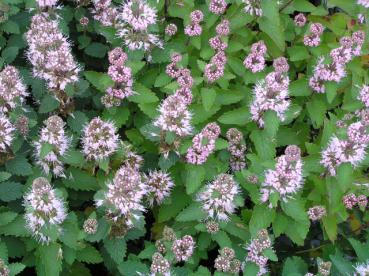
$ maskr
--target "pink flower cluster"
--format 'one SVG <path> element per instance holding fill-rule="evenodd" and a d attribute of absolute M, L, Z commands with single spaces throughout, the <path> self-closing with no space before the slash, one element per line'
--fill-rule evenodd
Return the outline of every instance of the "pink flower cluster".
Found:
<path fill-rule="evenodd" d="M 367 130 L 368 124 L 369 122 L 363 120 L 350 124 L 347 129 L 347 139 L 340 139 L 335 136 L 332 137 L 326 149 L 322 153 L 322 158 L 320 162 L 328 171 L 332 176 L 336 175 L 336 171 L 339 165 L 343 163 L 350 163 L 352 166 L 357 167 L 363 159 L 364 161 L 366 148 L 368 147 L 369 141 L 369 134 Z"/>
<path fill-rule="evenodd" d="M 227 3 L 223 0 L 211 0 L 209 4 L 209 11 L 215 14 L 220 15 L 224 13 L 227 7 Z"/>
<path fill-rule="evenodd" d="M 362 208 L 366 208 L 368 204 L 368 199 L 365 195 L 361 195 L 357 196 L 355 194 L 351 193 L 346 195 L 345 195 L 342 200 L 346 208 L 350 210 L 354 208 L 357 205 Z"/>
<path fill-rule="evenodd" d="M 254 73 L 259 72 L 264 70 L 265 66 L 265 56 L 267 52 L 267 48 L 263 41 L 262 40 L 255 43 L 251 46 L 251 51 L 248 56 L 247 56 L 243 62 L 244 66 L 252 72 Z"/>
<path fill-rule="evenodd" d="M 147 192 L 147 196 L 150 206 L 153 206 L 154 204 L 155 203 L 159 205 L 170 195 L 170 192 L 174 184 L 169 174 L 161 171 L 150 171 L 147 176 L 143 177 L 146 185 Z"/>
<path fill-rule="evenodd" d="M 123 52 L 122 48 L 118 47 L 109 52 L 109 59 L 110 65 L 108 69 L 108 74 L 112 79 L 115 83 L 113 87 L 109 87 L 106 91 L 106 95 L 101 98 L 102 103 L 107 107 L 118 106 L 120 105 L 122 100 L 134 94 L 132 87 L 133 82 L 131 69 L 125 65 L 127 58 L 127 54 Z"/>
<path fill-rule="evenodd" d="M 239 260 L 235 258 L 235 253 L 233 249 L 232 248 L 224 247 L 223 249 L 218 252 L 220 253 L 217 257 L 214 262 L 214 268 L 218 271 L 233 274 L 237 274 L 238 276 L 241 267 L 241 263 Z"/>
<path fill-rule="evenodd" d="M 195 242 L 192 237 L 193 236 L 186 235 L 179 239 L 175 240 L 172 245 L 172 251 L 175 255 L 175 259 L 179 262 L 184 261 L 184 262 L 188 261 L 191 256 L 192 256 L 195 246 Z"/>
<path fill-rule="evenodd" d="M 313 221 L 317 221 L 326 216 L 326 208 L 323 206 L 316 206 L 309 208 L 309 209 L 307 213 L 309 217 L 309 219 Z"/>
<path fill-rule="evenodd" d="M 296 15 L 294 19 L 294 22 L 296 26 L 301 27 L 305 26 L 305 25 L 307 21 L 307 20 L 304 14 L 302 13 L 300 13 Z"/>
<path fill-rule="evenodd" d="M 93 6 L 92 12 L 94 15 L 94 19 L 98 21 L 104 26 L 114 26 L 117 19 L 118 13 L 118 12 L 117 8 L 111 5 L 112 0 L 92 0 Z"/>
<path fill-rule="evenodd" d="M 288 72 L 289 66 L 285 57 L 281 57 L 275 60 L 273 64 L 275 71 L 268 74 L 265 79 L 256 84 L 253 91 L 254 97 L 252 104 L 251 102 L 250 111 L 252 116 L 252 120 L 258 123 L 259 127 L 263 127 L 264 125 L 263 115 L 265 111 L 271 110 L 275 111 L 278 117 L 281 121 L 285 121 L 285 113 L 290 105 L 290 102 L 288 98 L 288 87 L 290 82 L 289 78 L 286 73 Z"/>
<path fill-rule="evenodd" d="M 211 58 L 210 63 L 205 66 L 204 73 L 206 79 L 209 83 L 213 83 L 224 75 L 224 71 L 227 60 L 225 53 L 225 49 L 229 46 L 227 43 L 223 41 L 223 37 L 229 35 L 230 29 L 229 22 L 227 19 L 223 19 L 216 27 L 216 31 L 217 35 L 209 39 L 209 43 L 212 49 L 216 51 L 214 56 Z"/>
<path fill-rule="evenodd" d="M 40 78 L 46 81 L 49 89 L 56 92 L 53 94 L 60 100 L 57 94 L 65 89 L 68 84 L 75 83 L 78 79 L 78 74 L 80 70 L 71 53 L 71 46 L 67 39 L 58 28 L 58 21 L 51 18 L 51 15 L 47 13 L 41 13 L 33 16 L 31 22 L 31 26 L 26 34 L 26 38 L 29 48 L 27 52 L 27 58 L 33 66 L 33 73 L 35 77 Z"/>
<path fill-rule="evenodd" d="M 186 35 L 191 37 L 194 36 L 200 36 L 202 32 L 202 28 L 200 24 L 203 20 L 203 15 L 202 11 L 198 10 L 192 11 L 190 15 L 191 23 L 185 27 L 184 32 Z"/>
<path fill-rule="evenodd" d="M 40 9 L 51 8 L 55 6 L 57 4 L 58 0 L 36 0 L 37 4 Z"/>
<path fill-rule="evenodd" d="M 352 37 L 345 37 L 341 38 L 340 43 L 340 47 L 334 49 L 330 52 L 330 56 L 331 62 L 326 62 L 326 60 L 323 56 L 319 59 L 317 64 L 314 69 L 314 73 L 309 82 L 310 87 L 317 93 L 325 93 L 325 87 L 324 83 L 327 81 L 333 81 L 338 83 L 346 76 L 345 67 L 346 64 L 351 61 L 354 56 L 360 56 L 362 46 L 364 42 L 365 33 L 361 31 L 356 31 L 358 32 L 353 33 Z"/>
<path fill-rule="evenodd" d="M 176 25 L 172 23 L 171 23 L 167 25 L 165 29 L 165 34 L 169 36 L 174 36 L 177 32 L 178 29 Z"/>
<path fill-rule="evenodd" d="M 214 151 L 215 147 L 215 142 L 218 137 L 220 133 L 220 127 L 215 123 L 208 123 L 202 130 L 199 134 L 195 135 L 193 139 L 192 138 L 193 145 L 188 149 L 186 157 L 187 162 L 193 164 L 201 164 L 205 163 L 209 155 Z"/>
<path fill-rule="evenodd" d="M 226 135 L 229 143 L 228 150 L 230 152 L 231 156 L 230 161 L 230 165 L 233 171 L 239 171 L 245 168 L 246 166 L 245 159 L 245 155 L 246 147 L 243 140 L 244 139 L 243 135 L 239 130 L 235 128 L 232 128 L 227 131 Z"/>
<path fill-rule="evenodd" d="M 7 152 L 14 138 L 14 133 L 15 129 L 13 125 L 8 118 L 8 117 L 1 113 L 0 114 L 0 153 L 3 152 Z"/>
<path fill-rule="evenodd" d="M 262 229 L 257 233 L 257 237 L 251 240 L 250 244 L 246 247 L 247 251 L 246 262 L 250 262 L 254 263 L 259 267 L 259 271 L 258 275 L 262 275 L 266 273 L 267 271 L 267 267 L 268 257 L 266 257 L 263 253 L 264 250 L 268 249 L 272 249 L 272 242 L 270 238 L 266 229 Z"/>
<path fill-rule="evenodd" d="M 369 0 L 359 0 L 357 1 L 358 5 L 360 5 L 366 8 L 369 8 Z"/>
<path fill-rule="evenodd" d="M 23 103 L 28 94 L 26 90 L 26 86 L 23 83 L 18 70 L 13 66 L 7 65 L 0 73 L 0 112 L 6 113 L 14 109 L 19 105 Z"/>
<path fill-rule="evenodd" d="M 302 187 L 304 182 L 302 173 L 303 163 L 301 159 L 301 153 L 300 148 L 294 145 L 289 145 L 285 151 L 285 155 L 278 157 L 276 165 L 275 170 L 270 169 L 266 171 L 265 179 L 262 185 L 261 194 L 262 192 L 261 201 L 266 203 L 269 199 L 272 193 L 278 193 L 280 197 L 283 201 L 287 201 L 291 196 L 299 191 Z"/>
<path fill-rule="evenodd" d="M 363 102 L 364 105 L 368 108 L 369 108 L 369 86 L 367 85 L 363 85 L 359 93 L 358 99 Z"/>
<path fill-rule="evenodd" d="M 322 24 L 318 23 L 313 23 L 310 27 L 310 34 L 306 34 L 303 39 L 304 45 L 312 47 L 316 47 L 320 45 L 321 41 L 321 36 L 324 31 L 324 28 Z"/>

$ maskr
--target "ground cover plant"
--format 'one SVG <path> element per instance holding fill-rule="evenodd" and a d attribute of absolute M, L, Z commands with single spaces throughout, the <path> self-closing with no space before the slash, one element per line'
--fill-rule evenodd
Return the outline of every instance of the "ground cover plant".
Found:
<path fill-rule="evenodd" d="M 164 275 L 251 275 L 360 275 L 369 275 L 369 157 L 368 153 L 369 137 L 369 0 L 363 0 L 208 0 L 204 1 L 186 0 L 1 0 L 0 8 L 0 276 L 17 275 Z"/>

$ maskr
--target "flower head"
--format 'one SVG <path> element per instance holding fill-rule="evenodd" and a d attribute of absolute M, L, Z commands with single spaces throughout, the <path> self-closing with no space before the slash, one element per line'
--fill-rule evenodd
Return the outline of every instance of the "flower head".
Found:
<path fill-rule="evenodd" d="M 192 256 L 195 246 L 195 242 L 191 236 L 187 235 L 186 235 L 181 238 L 183 239 L 178 239 L 173 242 L 172 249 L 176 259 L 178 262 L 182 261 L 186 262 Z"/>
<path fill-rule="evenodd" d="M 93 218 L 88 218 L 90 219 L 85 220 L 83 224 L 83 229 L 85 233 L 92 235 L 96 233 L 97 231 L 98 226 L 98 222 L 97 220 Z"/>
<path fill-rule="evenodd" d="M 229 216 L 236 210 L 235 198 L 239 193 L 239 188 L 232 175 L 226 174 L 219 174 L 215 180 L 207 185 L 206 186 L 203 191 L 198 194 L 197 199 L 202 205 L 203 210 L 207 213 L 209 218 L 216 219 L 221 221 L 228 220 Z"/>
<path fill-rule="evenodd" d="M 310 208 L 309 207 L 308 213 L 307 211 L 310 220 L 314 221 L 318 221 L 323 217 L 326 215 L 326 208 L 323 206 L 315 206 Z"/>
<path fill-rule="evenodd" d="M 155 201 L 157 204 L 161 204 L 165 198 L 169 196 L 171 190 L 174 185 L 174 184 L 169 174 L 161 171 L 150 171 L 148 175 L 145 178 L 145 182 L 148 192 L 147 190 L 147 195 L 150 205 L 153 205 Z"/>
<path fill-rule="evenodd" d="M 172 24 L 168 24 L 165 29 L 165 33 L 169 36 L 174 36 L 177 32 L 177 26 L 175 24 L 171 23 Z"/>
<path fill-rule="evenodd" d="M 46 178 L 40 177 L 33 181 L 31 190 L 24 195 L 25 217 L 27 227 L 32 233 L 36 239 L 42 243 L 48 243 L 52 240 L 48 233 L 48 229 L 54 229 L 60 234 L 62 229 L 61 230 L 60 224 L 65 220 L 67 213 L 63 199 L 58 194 L 52 187 Z"/>
<path fill-rule="evenodd" d="M 15 130 L 14 126 L 12 124 L 8 118 L 3 114 L 0 113 L 0 152 L 7 152 L 8 148 L 11 144 L 14 138 L 13 134 Z"/>
<path fill-rule="evenodd" d="M 299 27 L 303 27 L 306 24 L 307 20 L 304 14 L 302 13 L 300 13 L 296 15 L 294 19 L 294 21 L 295 25 Z"/>
<path fill-rule="evenodd" d="M 124 22 L 129 25 L 135 30 L 141 31 L 143 30 L 147 30 L 148 26 L 156 23 L 157 14 L 156 16 L 156 10 L 149 5 L 147 3 L 145 0 L 129 0 L 124 2 L 121 8 L 121 12 L 119 14 L 118 18 Z"/>
<path fill-rule="evenodd" d="M 156 252 L 157 253 L 154 253 L 152 257 L 151 272 L 154 275 L 158 274 L 157 273 L 161 275 L 170 275 L 170 265 L 169 261 L 164 258 L 160 253 Z"/>
<path fill-rule="evenodd" d="M 70 139 L 65 133 L 64 127 L 65 125 L 64 121 L 57 115 L 53 115 L 43 122 L 45 126 L 40 130 L 39 139 L 34 143 L 35 147 L 36 162 L 43 170 L 47 175 L 50 171 L 56 176 L 60 176 L 65 177 L 64 172 L 64 168 L 62 160 L 61 162 L 61 157 L 65 156 L 66 153 L 70 145 Z M 51 148 L 46 155 L 43 152 L 44 147 L 48 145 Z"/>
<path fill-rule="evenodd" d="M 118 136 L 116 133 L 116 129 L 113 123 L 103 121 L 98 117 L 91 120 L 89 124 L 84 127 L 83 132 L 82 142 L 83 146 L 83 152 L 88 160 L 99 161 L 104 159 L 108 157 L 113 154 L 116 150 L 118 146 Z"/>
<path fill-rule="evenodd" d="M 261 17 L 262 16 L 261 1 L 259 0 L 243 0 L 244 5 L 245 3 L 244 12 L 245 12 L 253 16 Z"/>

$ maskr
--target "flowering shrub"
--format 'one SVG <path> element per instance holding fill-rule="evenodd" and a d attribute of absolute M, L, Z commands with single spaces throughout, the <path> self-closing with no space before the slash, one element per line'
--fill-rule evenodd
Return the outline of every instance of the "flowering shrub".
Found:
<path fill-rule="evenodd" d="M 204 1 L 184 0 L 2 0 L 0 7 L 0 276 L 17 275 L 165 275 L 284 275 L 369 275 L 369 23 L 369 0 L 208 0 Z"/>

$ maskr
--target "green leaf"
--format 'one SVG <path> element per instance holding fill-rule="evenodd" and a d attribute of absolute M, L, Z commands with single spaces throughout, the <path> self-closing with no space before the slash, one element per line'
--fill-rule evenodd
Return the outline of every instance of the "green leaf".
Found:
<path fill-rule="evenodd" d="M 97 191 L 99 188 L 96 178 L 88 174 L 87 172 L 79 170 L 79 169 L 70 167 L 65 174 L 67 178 L 63 179 L 63 184 L 67 187 L 74 190 L 91 191 Z"/>
<path fill-rule="evenodd" d="M 2 234 L 8 236 L 25 237 L 29 236 L 29 234 L 26 228 L 26 226 L 25 219 L 22 217 L 24 216 L 17 216 L 15 220 L 4 226 L 0 227 L 0 234 Z"/>
<path fill-rule="evenodd" d="M 202 182 L 205 178 L 205 168 L 201 166 L 198 166 L 190 164 L 186 164 L 185 171 L 184 169 L 185 180 L 186 190 L 187 194 L 191 194 L 197 191 L 200 186 L 201 186 Z"/>
<path fill-rule="evenodd" d="M 19 183 L 15 182 L 9 182 L 0 183 L 0 200 L 7 202 L 15 200 L 21 198 L 23 194 L 22 191 L 23 187 L 24 186 Z"/>
<path fill-rule="evenodd" d="M 296 276 L 305 275 L 305 274 L 307 271 L 307 265 L 303 260 L 303 259 L 299 257 L 294 256 L 286 259 L 283 266 L 282 276 Z"/>
<path fill-rule="evenodd" d="M 158 222 L 164 222 L 174 217 L 184 208 L 192 201 L 190 197 L 186 195 L 185 191 L 180 188 L 177 188 L 172 192 L 171 197 L 172 202 L 175 202 L 175 204 L 162 205 L 159 210 L 158 218 Z"/>
<path fill-rule="evenodd" d="M 24 270 L 26 266 L 22 263 L 19 263 L 15 262 L 17 263 L 12 263 L 8 265 L 9 271 L 10 269 L 10 274 L 8 275 L 12 276 L 16 275 L 23 271 Z"/>
<path fill-rule="evenodd" d="M 106 238 L 105 240 L 104 238 L 104 246 L 112 259 L 119 265 L 120 264 L 124 261 L 124 256 L 125 258 L 127 248 L 126 241 L 123 239 Z"/>
<path fill-rule="evenodd" d="M 226 232 L 222 231 L 218 231 L 217 233 L 212 235 L 212 239 L 216 241 L 221 248 L 226 247 L 232 247 L 232 243 L 230 238 L 229 237 Z"/>
<path fill-rule="evenodd" d="M 219 122 L 223 124 L 240 125 L 246 125 L 250 120 L 250 115 L 249 108 L 245 107 L 243 107 L 230 111 L 226 112 L 219 117 L 218 120 Z"/>
<path fill-rule="evenodd" d="M 60 238 L 63 243 L 69 247 L 73 249 L 77 249 L 79 244 L 78 243 L 80 231 L 78 226 L 78 222 L 77 217 L 74 212 L 70 212 L 72 213 L 69 213 L 66 219 L 63 224 L 63 229 L 62 234 Z"/>
<path fill-rule="evenodd" d="M 259 20 L 259 28 L 271 38 L 279 49 L 284 52 L 285 48 L 285 44 L 284 29 L 281 23 L 278 7 L 279 7 L 276 1 L 262 0 L 261 5 L 263 12 L 263 16 Z"/>
<path fill-rule="evenodd" d="M 264 121 L 265 123 L 264 128 L 267 134 L 267 135 L 273 139 L 276 135 L 278 131 L 279 125 L 279 121 L 280 121 L 275 111 L 269 110 L 268 111 L 264 113 L 263 118 L 264 116 Z"/>
<path fill-rule="evenodd" d="M 1 172 L 0 173 L 0 182 L 2 182 L 8 180 L 11 176 L 11 174 L 7 172 L 3 171 Z"/>
<path fill-rule="evenodd" d="M 121 107 L 112 108 L 104 110 L 102 118 L 104 119 L 102 120 L 108 120 L 113 121 L 116 127 L 119 128 L 123 126 L 127 121 L 129 117 L 130 113 L 128 108 L 126 107 L 121 106 Z"/>
<path fill-rule="evenodd" d="M 205 110 L 208 111 L 210 110 L 214 103 L 216 98 L 216 93 L 214 89 L 202 88 L 201 91 L 202 102 Z"/>
<path fill-rule="evenodd" d="M 108 48 L 106 45 L 100 43 L 94 42 L 93 42 L 87 46 L 84 51 L 87 55 L 98 58 L 102 58 L 106 55 Z"/>
<path fill-rule="evenodd" d="M 277 262 L 278 260 L 278 258 L 275 252 L 272 248 L 268 248 L 264 250 L 263 251 L 263 255 L 264 255 L 269 259 L 272 261 L 273 261 Z"/>
<path fill-rule="evenodd" d="M 300 200 L 292 199 L 285 202 L 282 201 L 281 204 L 282 209 L 285 213 L 286 214 L 292 218 L 297 221 L 307 221 L 308 219 L 307 214 L 304 207 L 304 202 L 303 202 Z"/>
<path fill-rule="evenodd" d="M 18 47 L 7 47 L 2 51 L 1 55 L 3 58 L 5 63 L 8 64 L 12 63 L 18 55 L 19 49 Z"/>
<path fill-rule="evenodd" d="M 106 74 L 98 72 L 92 71 L 85 71 L 84 74 L 87 80 L 98 90 L 105 93 L 106 89 L 113 86 L 114 85 L 114 81 Z"/>
<path fill-rule="evenodd" d="M 144 263 L 136 261 L 131 260 L 127 260 L 119 265 L 118 268 L 119 272 L 123 275 L 125 276 L 138 275 L 147 275 L 149 274 L 149 270 Z"/>
<path fill-rule="evenodd" d="M 53 150 L 54 146 L 48 143 L 43 143 L 41 146 L 40 157 L 41 159 L 45 158 L 47 154 L 51 152 Z"/>
<path fill-rule="evenodd" d="M 250 136 L 250 137 L 252 141 L 253 142 L 259 157 L 264 160 L 268 160 L 273 159 L 276 153 L 275 146 L 275 140 L 273 140 L 268 136 L 266 132 L 258 130 L 253 130 Z"/>
<path fill-rule="evenodd" d="M 290 57 L 290 61 L 294 62 L 295 61 L 299 61 L 309 59 L 310 55 L 306 47 L 302 46 L 294 46 L 287 49 L 288 54 Z"/>
<path fill-rule="evenodd" d="M 176 218 L 176 221 L 182 222 L 187 221 L 195 221 L 200 220 L 205 218 L 205 214 L 201 207 L 201 206 L 199 203 L 195 202 L 189 206 L 181 212 L 180 212 Z"/>
<path fill-rule="evenodd" d="M 250 231 L 252 235 L 252 236 L 256 236 L 257 232 L 262 229 L 265 228 L 269 227 L 269 225 L 273 222 L 275 215 L 275 210 L 268 207 L 264 205 L 256 205 L 252 213 L 252 215 L 249 224 Z"/>
<path fill-rule="evenodd" d="M 350 163 L 346 163 L 340 165 L 337 170 L 337 177 L 338 183 L 340 188 L 343 193 L 347 191 L 352 185 L 354 180 L 354 172 L 353 168 Z"/>
<path fill-rule="evenodd" d="M 351 238 L 348 239 L 354 249 L 357 256 L 359 262 L 364 262 L 368 260 L 369 260 L 369 241 L 365 243 L 361 243 L 361 242 Z"/>
<path fill-rule="evenodd" d="M 325 104 L 324 100 L 323 100 L 321 95 L 316 95 L 315 93 L 312 98 L 307 104 L 307 109 L 311 119 L 313 123 L 314 128 L 318 128 L 323 125 L 325 114 L 327 110 L 327 106 Z"/>
<path fill-rule="evenodd" d="M 36 257 L 36 266 L 37 274 L 43 276 L 58 276 L 62 268 L 62 264 L 61 249 L 60 245 L 55 243 L 52 243 L 48 245 L 42 245 L 38 246 L 35 253 Z"/>
<path fill-rule="evenodd" d="M 245 265 L 245 267 L 243 271 L 244 273 L 244 275 L 250 276 L 254 276 L 258 275 L 259 269 L 259 268 L 256 264 L 251 262 L 247 262 Z"/>
<path fill-rule="evenodd" d="M 103 260 L 100 253 L 99 252 L 96 248 L 90 245 L 86 245 L 82 250 L 77 251 L 76 259 L 79 261 L 88 263 L 89 264 L 94 264 L 101 263 Z"/>
<path fill-rule="evenodd" d="M 88 122 L 88 117 L 83 112 L 79 111 L 75 111 L 68 117 L 67 122 L 68 126 L 75 132 L 79 135 L 82 131 L 85 124 L 86 125 Z"/>
<path fill-rule="evenodd" d="M 154 92 L 153 92 L 149 89 L 143 85 L 139 83 L 135 83 L 133 87 L 134 90 L 136 94 L 128 98 L 129 101 L 137 103 L 148 103 L 157 102 L 160 100 L 159 99 Z"/>
<path fill-rule="evenodd" d="M 11 20 L 8 20 L 4 23 L 2 23 L 2 29 L 7 33 L 21 34 L 20 33 L 19 25 L 15 22 Z"/>
<path fill-rule="evenodd" d="M 60 104 L 52 95 L 48 94 L 47 94 L 42 98 L 41 103 L 39 109 L 39 113 L 43 114 L 48 113 L 58 108 Z"/>
<path fill-rule="evenodd" d="M 289 95 L 292 96 L 296 96 L 300 97 L 303 96 L 307 96 L 311 95 L 312 92 L 308 84 L 308 80 L 304 78 L 302 78 L 292 82 L 291 83 L 289 87 Z"/>
<path fill-rule="evenodd" d="M 4 212 L 0 213 L 0 226 L 2 226 L 8 224 L 14 220 L 17 216 L 18 214 L 15 212 L 9 211 Z"/>

